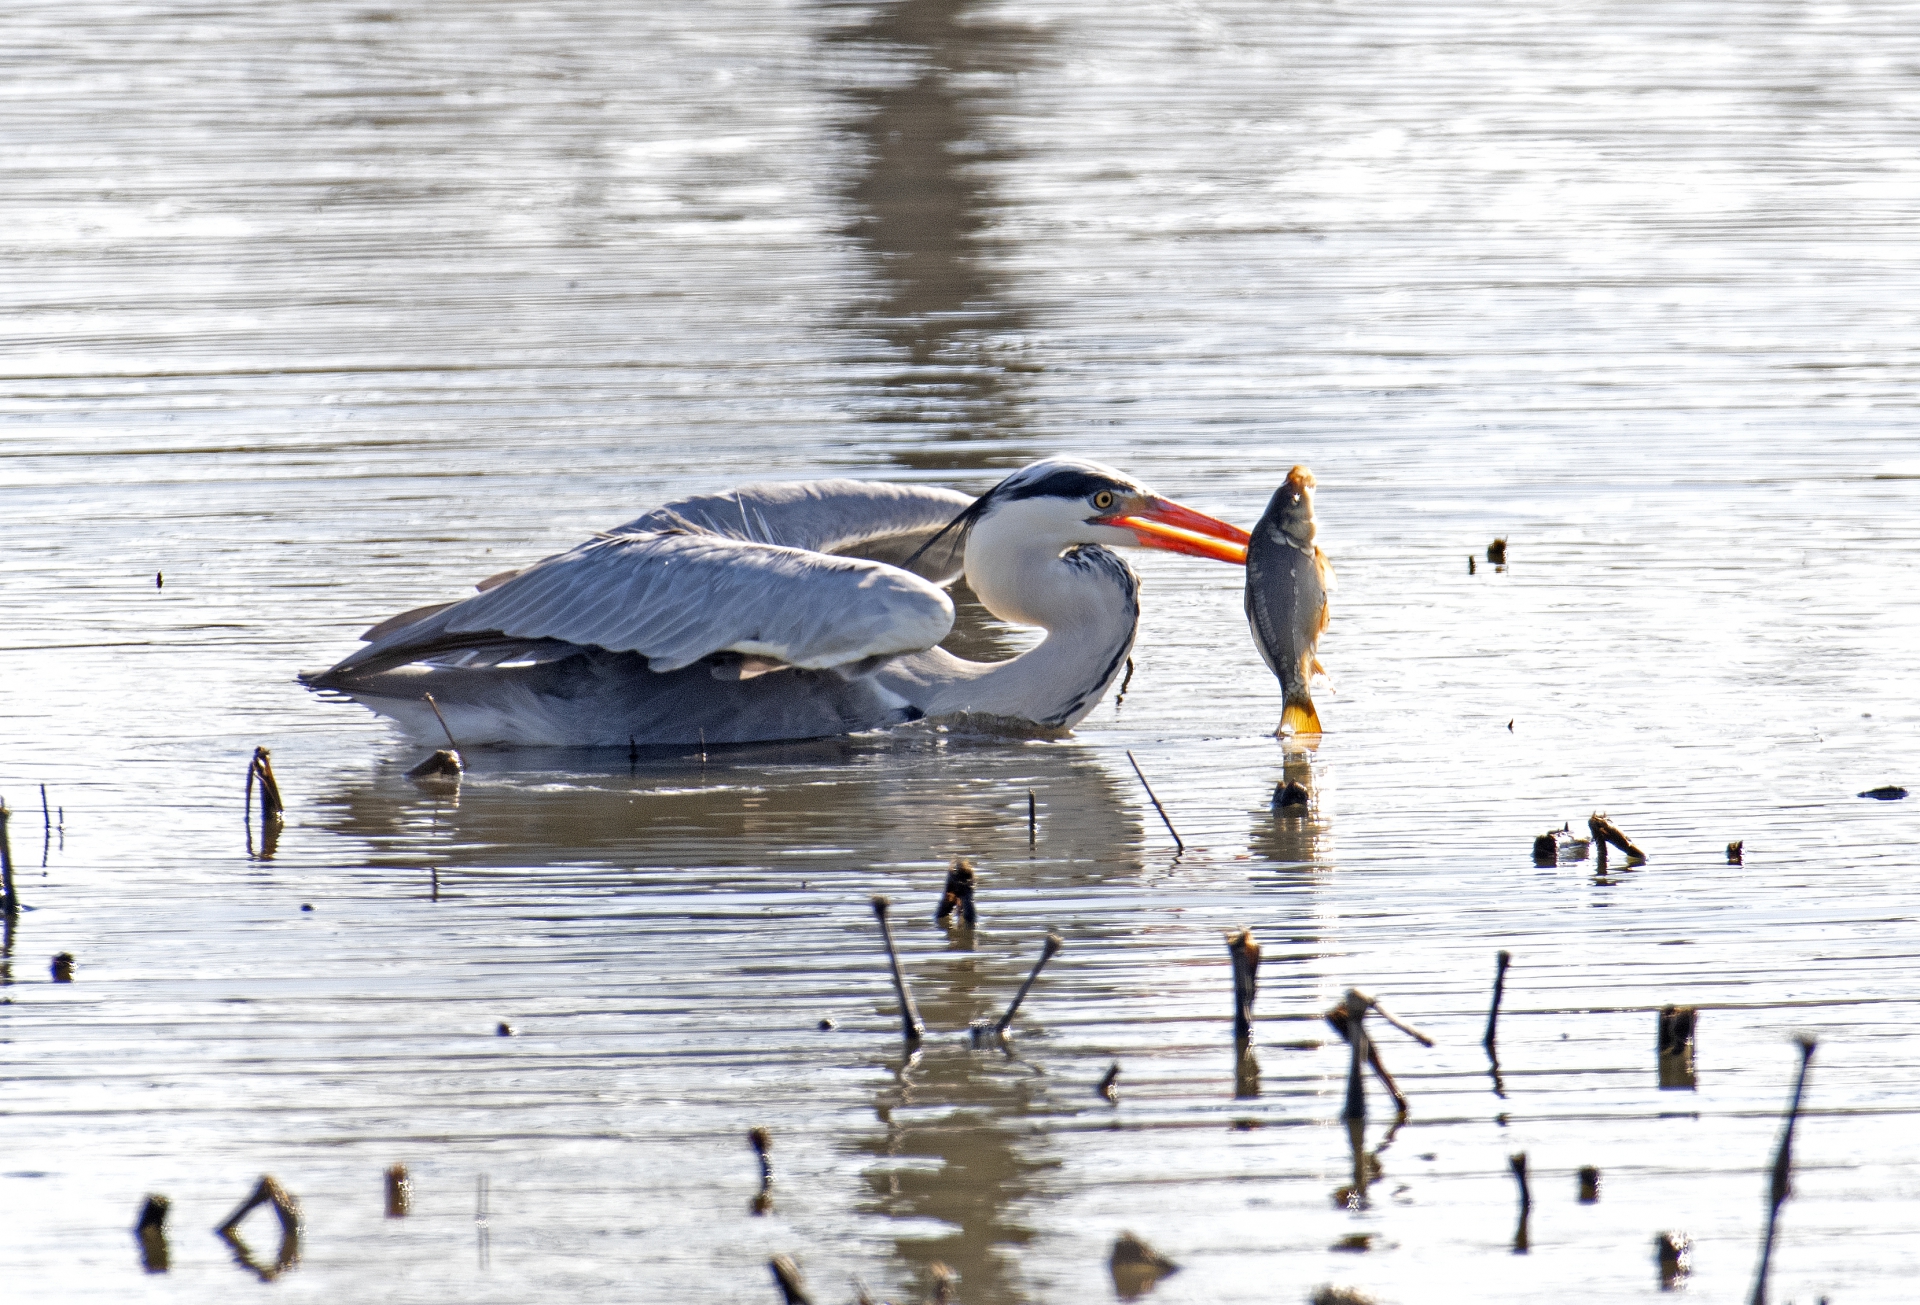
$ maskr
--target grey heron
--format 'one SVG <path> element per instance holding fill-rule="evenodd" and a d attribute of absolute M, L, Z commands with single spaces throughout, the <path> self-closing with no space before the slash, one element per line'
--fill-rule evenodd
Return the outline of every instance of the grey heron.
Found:
<path fill-rule="evenodd" d="M 1160 496 L 1122 473 L 1089 461 L 1052 457 L 1014 472 L 977 500 L 946 489 L 846 480 L 763 484 L 671 503 L 521 570 L 490 577 L 466 598 L 400 613 L 363 634 L 367 646 L 302 682 L 346 695 L 429 741 L 440 731 L 424 696 L 430 692 L 461 744 L 610 746 L 748 742 L 839 735 L 962 713 L 1066 730 L 1084 718 L 1122 669 L 1135 641 L 1138 577 L 1110 547 L 1144 547 L 1245 564 L 1247 532 Z M 1045 629 L 1041 643 L 1000 663 L 966 661 L 937 646 L 953 626 L 954 607 L 943 587 L 962 574 L 986 608 L 1002 620 Z"/>

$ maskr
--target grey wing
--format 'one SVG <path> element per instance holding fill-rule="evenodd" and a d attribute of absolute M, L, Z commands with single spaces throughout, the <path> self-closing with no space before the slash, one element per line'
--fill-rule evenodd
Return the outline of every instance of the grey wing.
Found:
<path fill-rule="evenodd" d="M 753 484 L 722 494 L 696 496 L 662 506 L 608 532 L 614 534 L 687 529 L 725 538 L 877 560 L 907 569 L 938 584 L 950 583 L 961 572 L 964 559 L 956 534 L 955 547 L 936 546 L 915 559 L 913 555 L 975 502 L 971 496 L 939 487 L 834 479 L 813 481 Z"/>
<path fill-rule="evenodd" d="M 542 562 L 489 589 L 388 633 L 326 673 L 321 682 L 494 646 L 525 647 L 534 640 L 641 653 L 656 671 L 677 670 L 713 653 L 731 651 L 808 669 L 838 667 L 931 647 L 951 629 L 954 607 L 934 583 L 883 563 L 699 534 L 647 532 L 604 536 Z"/>

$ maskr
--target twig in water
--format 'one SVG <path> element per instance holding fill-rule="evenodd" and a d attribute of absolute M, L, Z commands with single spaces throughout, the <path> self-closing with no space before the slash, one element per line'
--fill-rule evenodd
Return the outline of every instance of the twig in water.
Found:
<path fill-rule="evenodd" d="M 880 926 L 890 965 L 892 977 L 900 1005 L 903 1036 L 908 1045 L 916 1044 L 924 1037 L 925 1028 L 904 977 L 897 955 L 888 918 L 889 899 L 883 895 L 874 895 L 871 900 L 872 908 Z"/>
<path fill-rule="evenodd" d="M 794 1260 L 788 1255 L 779 1255 L 769 1260 L 769 1267 L 776 1285 L 782 1294 L 784 1305 L 813 1305 L 812 1298 L 807 1292 L 803 1278 Z"/>
<path fill-rule="evenodd" d="M 1037 804 L 1035 791 L 1031 787 L 1028 791 L 1028 821 L 1029 843 L 1030 849 L 1036 846 L 1037 838 Z"/>
<path fill-rule="evenodd" d="M 995 1036 L 1004 1038 L 1007 1030 L 1032 986 L 1049 960 L 1060 951 L 1064 944 L 1062 938 L 1057 933 L 1049 932 L 1046 936 L 1042 952 L 1029 975 L 1015 996 L 994 1030 Z"/>
<path fill-rule="evenodd" d="M 1117 1060 L 1112 1063 L 1096 1089 L 1096 1093 L 1111 1104 L 1117 1104 L 1117 1090 L 1116 1083 L 1121 1069 Z"/>
<path fill-rule="evenodd" d="M 703 780 L 706 772 L 708 758 L 707 747 L 703 726 L 698 729 L 700 748 L 700 763 Z"/>
<path fill-rule="evenodd" d="M 963 858 L 956 858 L 952 863 L 935 916 L 935 923 L 944 923 L 950 915 L 958 914 L 960 922 L 970 929 L 976 925 L 977 917 L 974 895 L 976 873 L 972 864 Z"/>
<path fill-rule="evenodd" d="M 1389 1024 L 1428 1047 L 1435 1045 L 1430 1038 L 1393 1017 L 1374 999 L 1356 990 L 1350 990 L 1347 998 L 1327 1012 L 1325 1018 L 1344 1041 L 1350 1041 L 1351 1010 L 1350 1003 L 1357 997 L 1362 1005 L 1362 1017 L 1368 1008 L 1380 1014 Z M 1394 1101 L 1398 1113 L 1403 1119 L 1409 1110 L 1406 1100 L 1381 1060 L 1377 1045 L 1368 1036 L 1364 1051 L 1365 1059 Z"/>
<path fill-rule="evenodd" d="M 1609 843 L 1627 855 L 1629 865 L 1644 863 L 1647 859 L 1646 854 L 1602 813 L 1594 813 L 1589 820 L 1589 828 L 1594 841 L 1603 845 L 1601 854 L 1604 859 L 1604 845 Z"/>
<path fill-rule="evenodd" d="M 412 1189 L 410 1177 L 404 1164 L 395 1163 L 385 1171 L 385 1215 L 388 1219 L 405 1217 L 410 1213 Z"/>
<path fill-rule="evenodd" d="M 1112 1249 L 1109 1264 L 1117 1295 L 1124 1299 L 1132 1299 L 1145 1294 L 1162 1278 L 1178 1272 L 1180 1266 L 1155 1250 L 1131 1231 L 1120 1233 Z"/>
<path fill-rule="evenodd" d="M 1698 1018 L 1696 1008 L 1689 1006 L 1668 1005 L 1661 1008 L 1658 1020 L 1657 1058 L 1659 1085 L 1662 1089 L 1691 1089 L 1697 1086 L 1694 1064 L 1695 1040 Z"/>
<path fill-rule="evenodd" d="M 270 1175 L 263 1175 L 253 1192 L 215 1231 L 227 1243 L 238 1262 L 264 1281 L 272 1281 L 299 1261 L 301 1222 L 298 1201 Z M 262 1266 L 255 1261 L 250 1250 L 238 1234 L 238 1226 L 248 1213 L 261 1204 L 272 1205 L 280 1225 L 281 1237 L 278 1252 L 271 1267 Z"/>
<path fill-rule="evenodd" d="M 1656 1260 L 1660 1276 L 1660 1290 L 1672 1292 L 1691 1271 L 1691 1239 L 1684 1234 L 1662 1232 L 1655 1237 Z"/>
<path fill-rule="evenodd" d="M 0 913 L 4 913 L 9 921 L 19 913 L 20 905 L 15 886 L 8 826 L 11 813 L 4 801 L 0 798 Z"/>
<path fill-rule="evenodd" d="M 49 861 L 53 835 L 53 823 L 45 784 L 41 782 L 39 786 L 43 815 L 43 845 L 42 868 L 46 868 Z"/>
<path fill-rule="evenodd" d="M 1814 1038 L 1803 1036 L 1798 1039 L 1801 1060 L 1792 1097 L 1773 1162 L 1769 1194 L 1770 1206 L 1762 1252 L 1749 1305 L 1766 1305 L 1768 1277 L 1779 1211 L 1791 1193 L 1792 1144 L 1811 1058 L 1816 1046 Z"/>
<path fill-rule="evenodd" d="M 455 740 L 445 719 L 431 692 L 423 694 L 424 699 L 433 711 L 442 728 L 451 749 L 457 753 L 459 752 L 459 746 Z"/>
<path fill-rule="evenodd" d="M 766 1214 L 771 1210 L 773 1202 L 772 1194 L 773 1176 L 770 1157 L 771 1141 L 770 1133 L 762 1126 L 749 1130 L 748 1139 L 757 1157 L 761 1173 L 761 1186 L 750 1206 L 750 1212 L 757 1216 Z"/>
<path fill-rule="evenodd" d="M 1522 1152 L 1509 1155 L 1509 1167 L 1517 1182 L 1519 1198 L 1519 1216 L 1513 1243 L 1514 1254 L 1527 1254 L 1529 1249 L 1529 1224 L 1531 1208 L 1531 1200 L 1528 1179 L 1527 1155 Z"/>
<path fill-rule="evenodd" d="M 260 813 L 264 838 L 265 831 L 284 819 L 284 803 L 272 770 L 269 749 L 256 746 L 249 766 L 245 797 L 247 808 L 251 809 L 253 790 L 257 778 L 260 787 Z"/>
<path fill-rule="evenodd" d="M 1490 1059 L 1496 1062 L 1497 1024 L 1504 992 L 1504 980 L 1511 961 L 1510 952 L 1502 950 L 1497 953 L 1496 978 L 1485 1032 L 1483 1038 L 1483 1045 Z"/>
<path fill-rule="evenodd" d="M 72 983 L 75 958 L 71 953 L 63 951 L 53 957 L 50 964 L 50 972 L 53 983 Z"/>
<path fill-rule="evenodd" d="M 1596 1204 L 1599 1199 L 1600 1170 L 1593 1166 L 1582 1166 L 1578 1172 L 1578 1202 L 1584 1204 Z"/>
<path fill-rule="evenodd" d="M 1351 1122 L 1362 1122 L 1367 1118 L 1364 1085 L 1364 1070 L 1371 1047 L 1364 1026 L 1364 1018 L 1368 1003 L 1357 990 L 1349 989 L 1345 998 L 1346 1024 L 1346 1036 L 1351 1052 L 1346 1098 L 1342 1117 Z"/>
<path fill-rule="evenodd" d="M 1184 852 L 1184 844 L 1167 814 L 1165 809 L 1151 788 L 1130 749 L 1126 754 L 1154 806 L 1160 815 L 1175 843 L 1178 851 Z"/>
<path fill-rule="evenodd" d="M 170 1254 L 165 1231 L 165 1223 L 170 1207 L 169 1199 L 163 1195 L 151 1194 L 146 1197 L 135 1228 L 136 1238 L 140 1247 L 143 1270 L 149 1274 L 167 1273 L 170 1267 Z"/>
<path fill-rule="evenodd" d="M 1232 967 L 1234 1006 L 1234 1038 L 1239 1044 L 1249 1041 L 1252 1030 L 1253 1007 L 1257 993 L 1257 974 L 1261 953 L 1259 944 L 1249 929 L 1243 927 L 1237 931 L 1228 931 L 1226 941 Z"/>

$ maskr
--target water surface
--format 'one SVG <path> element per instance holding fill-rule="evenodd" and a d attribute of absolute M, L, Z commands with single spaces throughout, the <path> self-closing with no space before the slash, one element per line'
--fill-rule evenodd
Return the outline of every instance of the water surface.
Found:
<path fill-rule="evenodd" d="M 1387 1300 L 1630 1300 L 1657 1293 L 1655 1233 L 1692 1236 L 1695 1299 L 1745 1299 L 1796 1030 L 1820 1037 L 1774 1297 L 1900 1301 L 1919 1267 L 1916 808 L 1853 795 L 1920 776 L 1916 252 L 1918 36 L 1906 5 L 1230 4 L 555 4 L 19 5 L 4 59 L 0 346 L 0 766 L 22 898 L 0 1009 L 0 1265 L 19 1299 L 249 1301 L 265 1289 L 209 1232 L 267 1171 L 303 1199 L 302 1261 L 270 1290 L 309 1300 L 772 1300 L 765 1259 L 793 1253 L 822 1299 L 923 1296 L 942 1262 L 970 1305 L 1104 1298 L 1113 1237 L 1131 1228 L 1186 1266 L 1153 1300 L 1283 1301 L 1335 1282 Z M 1312 466 L 1337 576 L 1320 750 L 1288 756 L 1271 736 L 1280 696 L 1244 631 L 1237 572 L 1186 558 L 1137 556 L 1146 607 L 1131 688 L 1063 742 L 902 735 L 676 755 L 481 754 L 456 801 L 404 780 L 419 752 L 377 721 L 292 682 L 350 650 L 360 629 L 683 495 L 773 476 L 862 475 L 980 488 L 1051 452 L 1101 458 L 1202 509 L 1249 524 L 1294 462 Z M 1363 1140 L 1380 1173 L 1360 1201 L 1340 1110 L 1346 1058 L 1319 1014 L 1356 983 L 1439 1040 L 1383 1043 L 1413 1113 L 1391 1133 L 1383 1098 Z M 1652 854 L 1643 868 L 1531 865 L 1531 836 L 1605 808 Z M 1224 929 L 1246 924 L 1266 946 L 1253 1077 L 1234 1063 Z M 888 892 L 931 1039 L 906 1057 L 867 899 Z M 1008 1000 L 1051 928 L 1068 941 L 1022 1012 L 1011 1058 L 968 1051 L 959 1031 Z M 240 785 L 254 746 L 270 746 L 292 809 L 271 856 L 250 855 Z M 1657 1088 L 1653 1011 L 1673 1001 L 1702 1007 L 1696 1090 Z M 930 921 L 949 857 L 980 865 L 983 925 L 969 942 Z M 171 1272 L 143 1275 L 129 1227 L 145 1192 L 173 1199 Z M 1513 953 L 1497 1085 L 1479 1043 L 1497 950 Z M 1509 1154 L 1527 1152 L 1536 1196 L 1529 1253 L 1516 1256 Z M 774 1135 L 774 1209 L 754 1216 L 753 1125 Z M 415 1213 L 382 1218 L 380 1171 L 399 1161 L 415 1176 Z M 1306 821 L 1275 818 L 1271 789 L 1296 776 L 1317 793 Z M 966 647 L 1006 653 L 1024 637 L 970 612 Z M 1180 828 L 1179 856 L 1125 759 L 1132 750 Z M 1603 1168 L 1601 1202 L 1574 1202 L 1580 1165 Z M 57 951 L 78 957 L 74 985 L 47 981 Z M 1511 564 L 1467 567 L 1501 536 Z M 1117 1059 L 1119 1106 L 1092 1090 Z M 270 1218 L 245 1233 L 270 1262 Z"/>

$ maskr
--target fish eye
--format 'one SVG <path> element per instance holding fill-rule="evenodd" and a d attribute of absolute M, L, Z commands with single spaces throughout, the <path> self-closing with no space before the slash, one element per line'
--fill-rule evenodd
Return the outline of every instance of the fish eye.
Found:
<path fill-rule="evenodd" d="M 1101 490 L 1092 497 L 1093 506 L 1101 510 L 1106 510 L 1112 506 L 1114 501 L 1114 495 L 1111 491 Z"/>

